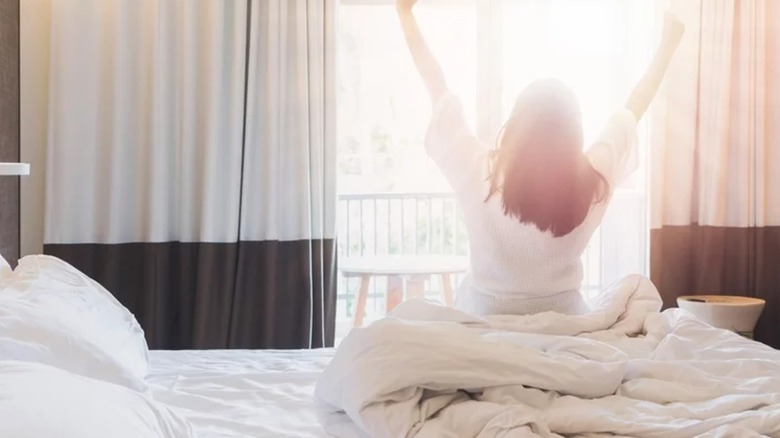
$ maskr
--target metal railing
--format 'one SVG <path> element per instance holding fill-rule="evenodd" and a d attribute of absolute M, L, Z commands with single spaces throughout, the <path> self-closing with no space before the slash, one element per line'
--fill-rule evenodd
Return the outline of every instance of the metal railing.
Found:
<path fill-rule="evenodd" d="M 339 200 L 339 246 L 340 256 L 346 257 L 358 255 L 426 254 L 447 255 L 468 255 L 467 234 L 462 222 L 459 209 L 452 194 L 444 193 L 401 193 L 399 194 L 358 194 L 340 195 Z"/>

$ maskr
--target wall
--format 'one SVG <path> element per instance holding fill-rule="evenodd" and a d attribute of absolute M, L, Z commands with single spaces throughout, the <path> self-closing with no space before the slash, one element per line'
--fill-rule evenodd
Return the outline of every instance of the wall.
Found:
<path fill-rule="evenodd" d="M 45 191 L 45 154 L 47 135 L 48 73 L 50 4 L 50 0 L 22 0 L 20 7 L 21 51 L 21 122 L 21 160 L 31 164 L 31 174 L 21 179 L 21 255 L 40 254 L 43 250 Z"/>
<path fill-rule="evenodd" d="M 19 0 L 0 0 L 0 161 L 7 162 L 19 162 Z M 19 177 L 0 176 L 0 254 L 14 266 L 20 251 L 19 238 Z"/>

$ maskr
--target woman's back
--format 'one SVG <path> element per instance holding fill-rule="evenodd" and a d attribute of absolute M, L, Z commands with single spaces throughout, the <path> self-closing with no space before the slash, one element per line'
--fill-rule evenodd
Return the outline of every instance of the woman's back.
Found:
<path fill-rule="evenodd" d="M 482 293 L 499 296 L 528 297 L 547 296 L 570 290 L 578 290 L 583 280 L 581 257 L 601 219 L 606 203 L 596 204 L 584 222 L 572 232 L 563 237 L 554 237 L 550 231 L 542 232 L 535 225 L 523 223 L 505 214 L 499 198 L 492 198 L 487 202 L 478 206 L 476 199 L 465 199 L 461 201 L 470 238 L 471 260 L 470 287 Z"/>
<path fill-rule="evenodd" d="M 487 147 L 473 136 L 465 120 L 460 100 L 449 92 L 436 104 L 426 140 L 426 150 L 443 172 L 452 186 L 463 212 L 469 236 L 471 257 L 471 271 L 458 292 L 458 305 L 476 313 L 533 313 L 532 301 L 539 301 L 538 307 L 570 313 L 580 311 L 582 306 L 579 291 L 583 277 L 581 257 L 605 212 L 612 191 L 600 202 L 594 202 L 582 223 L 567 234 L 556 238 L 551 231 L 542 231 L 532 223 L 525 223 L 516 217 L 507 214 L 500 196 L 489 197 L 492 154 Z M 596 143 L 586 151 L 588 160 L 612 188 L 636 166 L 635 135 L 636 120 L 628 111 L 622 111 L 613 117 Z"/>

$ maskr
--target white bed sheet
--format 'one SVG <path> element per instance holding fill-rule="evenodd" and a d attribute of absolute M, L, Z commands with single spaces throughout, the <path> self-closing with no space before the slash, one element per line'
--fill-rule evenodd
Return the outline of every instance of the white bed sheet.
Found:
<path fill-rule="evenodd" d="M 321 350 L 269 351 L 247 350 L 220 350 L 152 351 L 150 373 L 147 379 L 154 398 L 171 406 L 188 420 L 199 438 L 234 437 L 280 437 L 319 438 L 336 436 L 340 438 L 364 437 L 346 416 L 327 414 L 317 406 L 313 394 L 316 381 L 333 356 L 333 350 Z M 324 431 L 326 426 L 329 431 L 336 435 L 330 435 Z"/>

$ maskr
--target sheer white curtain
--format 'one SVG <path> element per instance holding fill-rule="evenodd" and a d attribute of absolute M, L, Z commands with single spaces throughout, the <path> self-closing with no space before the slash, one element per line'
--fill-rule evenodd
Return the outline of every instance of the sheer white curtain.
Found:
<path fill-rule="evenodd" d="M 777 122 L 776 102 L 780 101 L 780 88 L 775 77 L 780 56 L 779 7 L 772 1 L 713 0 L 682 3 L 674 7 L 686 20 L 687 30 L 681 51 L 670 71 L 668 87 L 657 108 L 656 138 L 661 147 L 654 149 L 653 189 L 653 228 L 691 224 L 740 227 L 780 225 L 780 204 L 769 200 L 780 198 L 780 157 L 775 146 L 780 143 L 780 128 Z"/>
<path fill-rule="evenodd" d="M 46 229 L 45 244 L 189 241 L 235 241 L 237 237 L 242 140 L 247 3 L 243 1 L 218 2 L 178 0 L 169 1 L 145 0 L 64 0 L 52 2 L 48 121 Z"/>
<path fill-rule="evenodd" d="M 265 0 L 252 4 L 252 26 L 248 72 L 246 141 L 241 234 L 242 240 L 268 240 L 333 239 L 335 230 L 336 181 L 335 166 L 336 155 L 335 70 L 335 15 L 337 0 Z"/>

